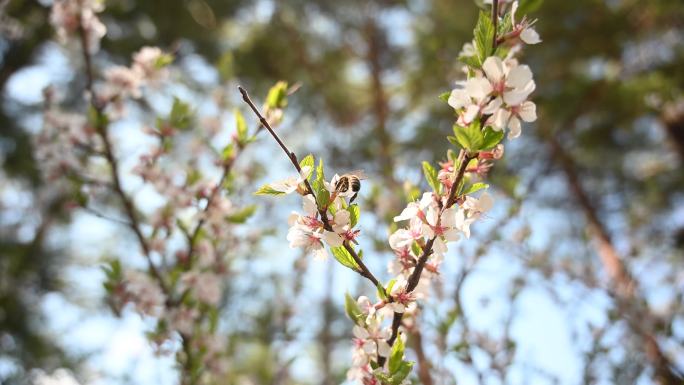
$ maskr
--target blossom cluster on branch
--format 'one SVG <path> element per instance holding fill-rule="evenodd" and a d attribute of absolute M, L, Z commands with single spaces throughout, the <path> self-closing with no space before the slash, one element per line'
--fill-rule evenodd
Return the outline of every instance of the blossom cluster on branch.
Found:
<path fill-rule="evenodd" d="M 202 383 L 224 377 L 229 368 L 226 339 L 219 327 L 219 315 L 228 278 L 234 274 L 233 260 L 256 242 L 260 235 L 253 231 L 238 236 L 236 230 L 255 212 L 256 206 L 240 206 L 228 195 L 235 190 L 234 165 L 238 157 L 256 138 L 262 127 L 250 130 L 239 110 L 234 111 L 234 132 L 227 142 L 220 136 L 227 102 L 225 97 L 215 97 L 219 115 L 201 118 L 192 105 L 177 97 L 170 100 L 168 112 L 157 112 L 146 99 L 152 92 L 163 93 L 175 70 L 172 55 L 157 47 L 143 47 L 133 54 L 130 66 L 105 64 L 107 59 L 96 56 L 107 29 L 97 16 L 104 11 L 103 2 L 92 0 L 57 0 L 53 3 L 50 21 L 67 50 L 75 53 L 87 81 L 82 93 L 86 108 L 65 109 L 60 99 L 61 89 L 46 88 L 43 128 L 34 138 L 37 160 L 43 164 L 44 177 L 73 192 L 73 207 L 125 225 L 136 238 L 139 248 L 137 256 L 145 262 L 145 268 L 131 268 L 117 258 L 111 259 L 104 267 L 107 301 L 116 314 L 130 308 L 156 325 L 147 335 L 160 354 L 175 354 L 183 384 Z M 125 154 L 114 138 L 113 124 L 132 124 L 129 112 L 134 109 L 138 112 L 147 109 L 155 116 L 153 123 L 138 124 L 146 145 L 132 166 L 124 169 Z M 286 83 L 280 82 L 270 90 L 265 107 L 271 124 L 278 124 L 282 119 L 289 89 Z M 142 190 L 155 195 L 153 207 L 139 207 L 135 192 Z M 140 187 L 132 191 L 123 179 L 136 181 Z M 110 215 L 112 201 L 119 207 Z"/>
<path fill-rule="evenodd" d="M 199 122 L 191 105 L 175 97 L 167 114 L 158 114 L 154 123 L 141 129 L 153 142 L 130 170 L 122 170 L 121 156 L 109 128 L 127 114 L 127 107 L 144 105 L 146 94 L 164 86 L 173 70 L 173 56 L 156 47 L 144 47 L 134 54 L 130 66 L 112 65 L 96 70 L 94 60 L 107 29 L 97 16 L 105 7 L 97 0 L 56 0 L 50 20 L 63 44 L 80 50 L 87 81 L 84 97 L 90 106 L 86 110 L 62 111 L 55 89 L 46 90 L 44 128 L 36 137 L 38 159 L 46 165 L 46 178 L 68 182 L 76 197 L 74 205 L 106 218 L 96 205 L 113 195 L 120 205 L 121 221 L 135 236 L 147 267 L 134 270 L 113 259 L 105 268 L 108 301 L 118 314 L 126 305 L 157 323 L 149 335 L 161 352 L 176 352 L 184 384 L 194 384 L 207 377 L 219 378 L 227 369 L 218 323 L 224 283 L 232 273 L 231 258 L 246 240 L 236 238 L 235 229 L 254 213 L 255 206 L 240 207 L 230 198 L 235 160 L 263 129 L 267 130 L 294 166 L 296 174 L 284 180 L 261 186 L 256 195 L 284 195 L 296 193 L 302 197 L 302 209 L 289 215 L 287 239 L 291 248 L 300 248 L 322 260 L 329 255 L 370 282 L 378 294 L 374 300 L 367 296 L 345 297 L 346 312 L 353 321 L 353 359 L 347 378 L 366 384 L 406 384 L 414 364 L 405 358 L 406 329 L 417 326 L 418 301 L 429 295 L 430 282 L 438 277 L 451 243 L 470 236 L 470 227 L 494 206 L 484 181 L 493 163 L 504 155 L 504 131 L 511 140 L 521 135 L 522 123 L 536 121 L 536 106 L 529 98 L 536 86 L 530 68 L 516 59 L 523 45 L 541 42 L 529 19 L 516 20 L 517 2 L 491 1 L 492 15 L 481 12 L 474 31 L 474 40 L 464 46 L 460 58 L 467 79 L 456 83 L 456 88 L 440 97 L 454 109 L 453 135 L 447 138 L 458 151 L 449 150 L 439 168 L 426 161 L 421 164 L 429 190 L 414 198 L 393 221 L 403 225 L 389 235 L 388 244 L 396 257 L 387 266 L 392 278 L 383 284 L 365 263 L 359 243 L 361 206 L 354 202 L 365 176 L 359 170 L 326 178 L 323 160 L 310 155 L 299 160 L 273 129 L 282 121 L 288 96 L 295 89 L 280 81 L 269 92 L 261 112 L 241 87 L 242 97 L 260 121 L 251 134 L 241 113 L 235 110 L 235 131 L 228 143 L 216 148 L 221 116 L 211 122 Z M 134 194 L 124 188 L 123 177 L 127 173 L 158 196 L 159 206 L 147 212 L 138 208 Z M 207 159 L 214 169 L 208 172 L 201 161 Z M 186 154 L 179 165 L 177 154 Z M 206 125 L 205 131 L 190 129 Z"/>
<path fill-rule="evenodd" d="M 470 226 L 493 207 L 493 199 L 488 193 L 474 194 L 489 187 L 483 181 L 494 160 L 502 158 L 504 151 L 502 141 L 506 130 L 510 140 L 521 135 L 522 122 L 536 121 L 536 105 L 528 99 L 536 87 L 529 66 L 519 64 L 516 58 L 524 44 L 535 44 L 541 41 L 531 22 L 525 18 L 516 22 L 517 2 L 500 2 L 493 0 L 491 16 L 481 11 L 475 30 L 473 42 L 466 44 L 459 59 L 463 63 L 466 80 L 457 83 L 457 88 L 441 96 L 455 110 L 456 120 L 449 141 L 459 148 L 458 155 L 449 149 L 446 161 L 440 164 L 439 171 L 429 162 L 422 162 L 425 178 L 431 189 L 406 207 L 393 221 L 407 224 L 389 235 L 389 245 L 396 257 L 388 266 L 393 278 L 383 286 L 363 262 L 361 249 L 357 251 L 359 205 L 350 203 L 348 184 L 339 182 L 349 175 L 337 175 L 328 183 L 325 178 L 321 159 L 314 175 L 314 158 L 311 154 L 300 162 L 275 133 L 270 131 L 300 174 L 287 180 L 263 186 L 256 194 L 282 195 L 297 192 L 303 197 L 303 213 L 292 213 L 289 222 L 288 239 L 292 248 L 302 248 L 320 258 L 327 256 L 329 249 L 337 261 L 368 279 L 377 288 L 377 301 L 363 295 L 356 300 L 348 295 L 345 302 L 347 314 L 354 321 L 353 360 L 347 377 L 365 385 L 409 383 L 407 379 L 413 365 L 404 355 L 404 324 L 414 325 L 418 309 L 417 301 L 428 295 L 431 280 L 439 275 L 440 267 L 451 243 L 470 236 Z M 263 122 L 262 116 L 242 89 L 246 101 Z"/>

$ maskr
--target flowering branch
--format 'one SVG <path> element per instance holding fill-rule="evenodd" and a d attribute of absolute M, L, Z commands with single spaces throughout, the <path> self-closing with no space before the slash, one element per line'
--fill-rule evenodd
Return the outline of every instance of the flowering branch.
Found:
<path fill-rule="evenodd" d="M 252 110 L 258 119 L 261 125 L 266 128 L 279 145 L 293 165 L 298 173 L 302 174 L 302 168 L 295 153 L 289 150 L 281 139 L 275 132 L 267 120 L 260 112 L 249 96 L 247 91 L 242 87 L 238 87 L 243 99 L 243 100 Z M 367 267 L 363 262 L 361 258 L 350 244 L 348 240 L 344 240 L 341 246 L 350 254 L 359 269 L 354 269 L 357 273 L 371 281 L 375 287 L 381 288 L 382 287 L 379 281 Z M 323 228 L 327 231 L 332 232 L 333 228 L 327 214 L 327 207 L 321 207 L 317 202 L 317 197 L 307 177 L 302 179 L 305 189 L 304 195 L 311 195 L 316 203 L 318 213 L 323 224 Z"/>
<path fill-rule="evenodd" d="M 411 293 L 418 285 L 424 268 L 429 257 L 433 252 L 432 248 L 438 236 L 436 235 L 428 240 L 418 261 L 413 271 L 408 280 L 406 287 L 406 292 Z M 468 164 L 471 160 L 476 159 L 478 155 L 469 155 L 462 151 L 461 156 L 462 160 L 459 168 L 448 196 L 447 203 L 440 209 L 440 217 L 445 210 L 453 206 L 456 202 L 458 188 L 463 180 Z M 386 342 L 391 346 L 393 345 L 398 335 L 398 332 L 404 313 L 395 312 L 393 317 L 392 326 L 392 332 L 391 337 Z M 386 357 L 379 357 L 378 364 L 382 366 Z"/>
<path fill-rule="evenodd" d="M 86 75 L 86 88 L 89 94 L 91 105 L 96 114 L 95 125 L 95 129 L 101 140 L 104 148 L 104 155 L 110 167 L 110 175 L 114 191 L 121 201 L 123 205 L 125 213 L 129 220 L 128 225 L 135 235 L 141 247 L 148 264 L 148 267 L 160 286 L 163 292 L 168 295 L 169 290 L 165 281 L 151 257 L 150 248 L 142 231 L 140 225 L 133 203 L 129 198 L 123 189 L 119 175 L 119 167 L 118 162 L 114 155 L 111 142 L 108 137 L 107 130 L 107 121 L 102 115 L 103 106 L 98 101 L 94 88 L 94 75 L 92 63 L 91 50 L 89 47 L 89 30 L 83 23 L 84 16 L 83 12 L 84 8 L 79 8 L 79 14 L 78 33 L 80 40 Z"/>
<path fill-rule="evenodd" d="M 468 80 L 443 97 L 456 112 L 457 120 L 449 141 L 461 148 L 457 158 L 450 151 L 439 172 L 429 162 L 423 162 L 423 171 L 432 191 L 425 192 L 419 201 L 410 203 L 394 221 L 409 221 L 408 227 L 400 229 L 389 236 L 389 243 L 397 258 L 390 266 L 390 272 L 397 276 L 383 286 L 369 271 L 351 245 L 360 230 L 352 230 L 358 220 L 359 208 L 351 202 L 360 189 L 359 177 L 353 174 L 337 175 L 328 183 L 324 178 L 322 161 L 318 165 L 313 185 L 310 180 L 315 162 L 311 155 L 299 161 L 268 124 L 243 88 L 239 88 L 244 100 L 275 139 L 297 170 L 299 176 L 261 187 L 256 194 L 277 195 L 299 192 L 303 197 L 304 215 L 296 213 L 290 216 L 288 238 L 291 247 L 302 247 L 318 256 L 325 256 L 328 245 L 339 262 L 369 279 L 378 289 L 378 302 L 374 303 L 365 295 L 354 301 L 348 294 L 345 303 L 346 312 L 355 324 L 353 365 L 348 374 L 348 378 L 359 380 L 365 385 L 387 384 L 396 385 L 404 383 L 414 364 L 404 359 L 404 340 L 399 333 L 403 318 L 415 315 L 418 300 L 427 294 L 430 279 L 420 280 L 422 276 L 436 277 L 448 243 L 459 239 L 461 234 L 470 237 L 470 225 L 492 207 L 492 199 L 486 192 L 476 199 L 472 194 L 489 186 L 475 180 L 484 177 L 494 161 L 503 155 L 504 130 L 508 129 L 510 140 L 521 134 L 521 121 L 536 121 L 536 105 L 527 98 L 536 88 L 529 67 L 519 64 L 512 56 L 517 51 L 499 45 L 497 36 L 510 34 L 509 44 L 539 43 L 538 35 L 524 19 L 517 25 L 514 18 L 517 2 L 513 4 L 511 12 L 500 17 L 498 1 L 493 1 L 491 17 L 482 11 L 475 28 L 473 44 L 459 58 L 464 64 Z M 383 327 L 384 318 L 391 314 L 392 320 L 390 327 Z"/>

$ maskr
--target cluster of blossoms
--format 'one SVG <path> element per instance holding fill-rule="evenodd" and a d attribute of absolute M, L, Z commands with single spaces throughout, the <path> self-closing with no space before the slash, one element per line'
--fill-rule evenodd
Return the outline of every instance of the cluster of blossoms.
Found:
<path fill-rule="evenodd" d="M 520 64 L 514 57 L 523 43 L 535 44 L 541 41 L 527 18 L 515 23 L 516 2 L 512 2 L 510 12 L 503 1 L 495 23 L 486 13 L 481 13 L 475 31 L 476 39 L 464 48 L 461 59 L 466 65 L 467 78 L 444 98 L 455 112 L 454 136 L 448 139 L 461 148 L 457 157 L 450 149 L 447 162 L 441 163 L 439 171 L 427 162 L 422 163 L 425 177 L 432 190 L 424 193 L 419 200 L 411 202 L 393 221 L 407 223 L 389 236 L 389 245 L 396 257 L 388 266 L 393 278 L 383 286 L 361 261 L 361 253 L 353 249 L 360 231 L 354 229 L 359 217 L 359 207 L 346 199 L 356 193 L 351 191 L 348 180 L 340 183 L 345 176 L 335 176 L 329 183 L 325 180 L 321 161 L 313 179 L 314 159 L 310 154 L 299 164 L 275 133 L 270 131 L 299 171 L 298 175 L 260 188 L 257 194 L 280 195 L 296 192 L 303 196 L 302 213 L 291 213 L 287 238 L 292 248 L 301 248 L 319 258 L 326 258 L 329 247 L 337 261 L 368 279 L 377 287 L 378 301 L 372 301 L 364 295 L 355 300 L 348 296 L 345 302 L 347 313 L 354 322 L 353 362 L 347 377 L 365 385 L 386 384 L 396 385 L 409 383 L 408 379 L 413 363 L 404 359 L 404 325 L 414 324 L 418 300 L 427 297 L 431 279 L 439 275 L 439 269 L 451 242 L 470 237 L 470 226 L 486 214 L 493 206 L 493 198 L 485 191 L 476 198 L 473 194 L 489 186 L 481 182 L 494 162 L 504 155 L 503 137 L 506 129 L 510 140 L 520 136 L 522 122 L 536 121 L 536 106 L 528 98 L 535 88 L 530 67 Z M 262 118 L 243 92 L 243 97 Z"/>
<path fill-rule="evenodd" d="M 313 173 L 313 157 L 309 156 L 303 160 L 299 175 L 263 187 L 257 194 L 288 194 L 296 192 L 303 196 L 302 213 L 292 212 L 288 219 L 289 229 L 287 237 L 291 248 L 302 248 L 308 253 L 312 253 L 316 259 L 325 259 L 329 256 L 326 245 L 332 248 L 340 248 L 347 242 L 355 243 L 360 231 L 354 228 L 358 220 L 358 206 L 349 204 L 347 200 L 351 195 L 351 190 L 343 191 L 337 188 L 340 175 L 335 174 L 330 182 L 324 181 L 322 164 L 317 171 L 318 177 L 314 184 L 318 189 L 318 195 L 325 195 L 325 204 L 318 203 L 314 195 L 308 191 L 309 182 Z"/>
<path fill-rule="evenodd" d="M 430 280 L 439 275 L 439 268 L 448 250 L 448 244 L 470 235 L 470 226 L 493 207 L 493 199 L 486 191 L 478 197 L 470 195 L 488 186 L 476 180 L 486 177 L 493 161 L 503 157 L 503 131 L 508 129 L 508 139 L 514 139 L 521 134 L 521 121 L 532 122 L 536 120 L 536 106 L 528 98 L 536 88 L 529 66 L 519 64 L 514 55 L 519 52 L 522 44 L 535 44 L 541 41 L 531 22 L 524 18 L 519 22 L 514 21 L 518 3 L 501 1 L 498 5 L 500 11 L 495 24 L 486 13 L 481 13 L 475 31 L 476 39 L 466 45 L 461 54 L 467 76 L 445 99 L 455 111 L 454 137 L 448 139 L 462 148 L 458 158 L 450 153 L 448 159 L 437 172 L 427 161 L 423 165 L 426 179 L 432 188 L 431 192 L 425 192 L 419 200 L 410 203 L 393 221 L 408 224 L 389 235 L 389 244 L 396 257 L 389 265 L 389 272 L 395 277 L 383 288 L 378 289 L 379 300 L 373 304 L 365 295 L 355 300 L 347 298 L 347 312 L 355 323 L 353 345 L 353 364 L 347 377 L 363 384 L 404 384 L 412 363 L 403 360 L 402 324 L 409 324 L 417 309 L 416 302 L 428 294 Z M 393 327 L 383 327 L 385 318 L 393 316 Z M 506 12 L 507 3 L 511 3 L 510 10 Z"/>
<path fill-rule="evenodd" d="M 142 132 L 149 135 L 148 148 L 141 151 L 138 163 L 126 170 L 119 158 L 116 143 L 110 136 L 109 124 L 123 115 L 125 104 L 143 97 L 145 87 L 159 86 L 168 80 L 173 57 L 156 47 L 144 47 L 132 55 L 131 66 L 113 65 L 95 72 L 93 58 L 106 31 L 96 14 L 104 10 L 103 3 L 95 0 L 56 0 L 52 7 L 51 22 L 62 42 L 82 51 L 75 58 L 86 57 L 83 63 L 88 79 L 85 95 L 90 106 L 75 113 L 60 110 L 55 90 L 47 88 L 43 129 L 35 137 L 38 160 L 47 166 L 47 178 L 64 182 L 65 187 L 76 189 L 79 200 L 74 204 L 102 217 L 115 217 L 134 232 L 147 267 L 143 269 L 126 268 L 119 260 L 112 260 L 105 266 L 107 299 L 116 315 L 128 308 L 155 322 L 155 327 L 147 336 L 160 353 L 175 353 L 185 379 L 206 382 L 225 377 L 228 367 L 225 340 L 219 333 L 217 324 L 228 277 L 234 274 L 233 258 L 247 251 L 260 236 L 258 232 L 237 235 L 236 227 L 245 222 L 254 212 L 255 206 L 239 207 L 227 195 L 233 188 L 233 164 L 242 150 L 256 138 L 250 133 L 240 112 L 235 112 L 236 132 L 225 145 L 216 148 L 214 144 L 223 142 L 220 124 L 209 124 L 205 130 L 195 129 L 207 122 L 220 122 L 225 119 L 222 112 L 211 120 L 200 120 L 190 105 L 175 97 L 168 115 L 156 114 L 154 126 L 143 126 Z M 275 124 L 281 120 L 289 91 L 286 83 L 280 83 L 271 89 L 267 103 L 270 121 Z M 122 178 L 138 181 L 141 190 L 156 196 L 155 208 L 137 209 L 134 193 L 124 190 Z M 101 212 L 113 196 L 121 202 L 121 213 L 110 216 Z M 221 111 L 224 103 L 215 100 Z M 95 78 L 95 73 L 103 73 L 102 78 Z M 103 173 L 103 165 L 110 170 Z"/>
<path fill-rule="evenodd" d="M 105 35 L 107 30 L 105 26 L 99 19 L 96 14 L 104 10 L 104 0 L 55 0 L 50 17 L 50 22 L 57 32 L 59 40 L 64 44 L 68 42 L 71 37 L 78 34 L 81 29 L 85 37 L 87 50 L 91 54 L 96 53 L 99 49 L 100 45 L 100 41 Z"/>
<path fill-rule="evenodd" d="M 163 52 L 159 47 L 143 47 L 133 55 L 133 62 L 130 67 L 118 65 L 107 68 L 104 72 L 105 81 L 101 86 L 97 93 L 97 102 L 101 105 L 109 105 L 113 106 L 114 110 L 109 112 L 110 116 L 120 116 L 123 112 L 123 103 L 128 99 L 137 99 L 142 97 L 142 88 L 145 86 L 155 86 L 161 84 L 162 81 L 168 78 L 169 71 L 167 67 L 173 60 L 172 56 Z"/>

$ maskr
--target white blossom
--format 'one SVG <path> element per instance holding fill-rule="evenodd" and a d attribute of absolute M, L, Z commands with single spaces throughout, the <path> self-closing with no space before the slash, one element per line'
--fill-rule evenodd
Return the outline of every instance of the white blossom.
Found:
<path fill-rule="evenodd" d="M 103 2 L 96 0 L 56 0 L 53 4 L 50 16 L 50 22 L 57 32 L 58 38 L 63 44 L 67 42 L 69 37 L 77 33 L 80 27 L 86 36 L 87 49 L 90 54 L 96 53 L 99 49 L 100 41 L 106 33 L 106 28 L 95 14 L 104 10 Z"/>
<path fill-rule="evenodd" d="M 217 274 L 210 272 L 189 271 L 183 274 L 181 278 L 181 281 L 184 287 L 191 290 L 199 301 L 213 306 L 217 305 L 221 298 L 221 279 Z"/>
<path fill-rule="evenodd" d="M 130 270 L 125 272 L 123 281 L 125 285 L 125 289 L 138 312 L 144 315 L 155 316 L 159 316 L 164 306 L 166 298 L 158 284 L 148 275 L 137 271 Z"/>
<path fill-rule="evenodd" d="M 142 48 L 133 55 L 133 61 L 132 70 L 137 72 L 144 78 L 147 83 L 157 83 L 168 76 L 168 70 L 164 66 L 167 55 L 158 47 L 153 47 L 147 46 Z"/>
<path fill-rule="evenodd" d="M 270 187 L 275 190 L 287 194 L 289 194 L 297 190 L 299 186 L 308 176 L 312 168 L 309 166 L 305 166 L 301 168 L 301 171 L 298 176 L 293 176 L 286 179 L 282 181 L 276 182 L 271 184 Z"/>

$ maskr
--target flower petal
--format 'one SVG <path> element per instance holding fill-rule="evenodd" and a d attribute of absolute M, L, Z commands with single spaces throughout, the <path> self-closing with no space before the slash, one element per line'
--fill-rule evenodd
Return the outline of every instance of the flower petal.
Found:
<path fill-rule="evenodd" d="M 540 43 L 542 41 L 540 38 L 539 34 L 532 28 L 525 28 L 520 34 L 520 39 L 527 44 L 531 45 Z"/>
<path fill-rule="evenodd" d="M 536 105 L 530 101 L 526 101 L 519 107 L 518 114 L 521 119 L 526 122 L 532 122 L 536 121 L 537 117 L 536 110 Z"/>
<path fill-rule="evenodd" d="M 505 72 L 504 68 L 503 63 L 500 58 L 493 56 L 489 56 L 485 61 L 482 66 L 485 73 L 490 82 L 496 83 L 500 81 L 504 76 Z"/>

